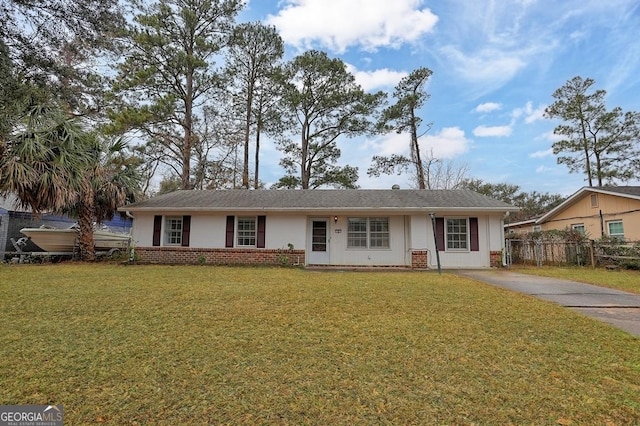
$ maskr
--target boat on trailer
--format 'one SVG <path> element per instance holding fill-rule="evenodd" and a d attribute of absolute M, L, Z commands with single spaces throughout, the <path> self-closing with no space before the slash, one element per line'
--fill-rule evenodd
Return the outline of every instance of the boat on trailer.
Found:
<path fill-rule="evenodd" d="M 78 244 L 79 232 L 77 225 L 67 228 L 53 228 L 49 227 L 29 228 L 24 228 L 19 231 L 25 235 L 36 245 L 46 252 L 65 253 L 73 253 Z M 129 247 L 131 236 L 127 234 L 113 232 L 107 229 L 94 229 L 94 246 L 97 251 L 108 251 L 116 249 L 125 249 Z"/>

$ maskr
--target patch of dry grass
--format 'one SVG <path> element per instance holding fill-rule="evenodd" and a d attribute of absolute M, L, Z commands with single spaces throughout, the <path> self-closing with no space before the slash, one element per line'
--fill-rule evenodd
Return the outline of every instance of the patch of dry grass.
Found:
<path fill-rule="evenodd" d="M 609 270 L 602 268 L 580 267 L 552 267 L 514 266 L 513 271 L 535 275 L 570 280 L 592 284 L 640 294 L 640 271 L 630 270 Z"/>
<path fill-rule="evenodd" d="M 640 340 L 563 308 L 451 275 L 416 272 L 320 272 L 272 268 L 133 266 L 63 264 L 42 266 L 6 266 L 0 268 L 0 378 L 0 404 L 63 404 L 67 424 L 559 424 L 632 424 L 640 422 Z"/>

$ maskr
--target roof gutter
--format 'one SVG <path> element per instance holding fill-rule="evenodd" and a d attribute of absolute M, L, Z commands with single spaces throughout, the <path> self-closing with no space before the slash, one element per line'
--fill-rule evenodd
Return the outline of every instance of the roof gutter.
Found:
<path fill-rule="evenodd" d="M 285 213 L 325 213 L 332 214 L 338 212 L 355 212 L 364 211 L 368 212 L 421 213 L 436 212 L 434 213 L 451 212 L 486 212 L 493 213 L 502 212 L 508 215 L 511 212 L 518 212 L 520 209 L 516 207 L 328 207 L 306 208 L 245 207 L 222 208 L 202 207 L 163 207 L 159 208 L 147 207 L 136 208 L 129 210 L 126 206 L 118 209 L 118 211 L 124 211 L 128 216 L 132 217 L 130 212 L 140 212 L 157 213 L 168 212 L 172 213 L 177 212 L 212 213 L 245 212 L 262 212 Z"/>

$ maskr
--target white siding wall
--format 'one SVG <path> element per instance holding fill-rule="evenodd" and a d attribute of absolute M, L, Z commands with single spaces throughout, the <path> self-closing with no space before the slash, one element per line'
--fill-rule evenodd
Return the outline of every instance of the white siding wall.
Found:
<path fill-rule="evenodd" d="M 491 251 L 498 251 L 503 250 L 504 246 L 504 224 L 502 216 L 493 216 L 488 218 L 489 222 L 488 230 L 490 234 L 486 235 L 489 242 L 489 247 Z"/>
<path fill-rule="evenodd" d="M 271 249 L 288 249 L 288 243 L 293 244 L 294 249 L 305 249 L 306 243 L 306 232 L 307 220 L 306 216 L 292 216 L 282 215 L 280 216 L 268 215 L 266 219 L 266 248 Z"/>
<path fill-rule="evenodd" d="M 478 225 L 479 251 L 466 251 L 462 252 L 448 251 L 440 251 L 439 254 L 442 268 L 448 269 L 467 268 L 490 268 L 490 236 L 500 232 L 500 226 L 497 226 L 501 219 L 493 220 L 487 216 L 467 215 L 455 213 L 452 217 L 478 217 Z M 428 260 L 430 268 L 437 268 L 437 263 L 435 249 L 435 243 L 433 237 L 433 230 L 431 222 L 429 217 L 428 226 L 428 247 L 429 253 Z M 491 229 L 492 225 L 496 229 Z"/>
<path fill-rule="evenodd" d="M 432 242 L 430 246 L 428 242 L 433 240 L 433 232 L 430 223 L 430 217 L 426 214 L 424 215 L 415 215 L 410 217 L 410 236 L 409 247 L 413 250 L 420 250 L 431 249 L 430 247 L 434 247 Z"/>
<path fill-rule="evenodd" d="M 433 238 L 433 230 L 429 216 L 427 214 L 408 216 L 390 216 L 390 250 L 360 250 L 347 248 L 347 216 L 340 216 L 335 224 L 333 217 L 329 217 L 329 237 L 330 263 L 334 265 L 359 265 L 364 266 L 387 265 L 411 265 L 410 250 L 429 250 L 429 267 L 436 268 L 435 246 Z M 485 268 L 490 266 L 490 251 L 498 251 L 503 249 L 502 216 L 478 216 L 479 252 L 440 252 L 442 268 Z M 307 226 L 308 220 L 306 216 L 281 215 L 267 215 L 266 224 L 266 248 L 271 249 L 287 248 L 290 242 L 295 248 L 309 250 L 307 238 Z M 190 246 L 198 248 L 224 248 L 225 242 L 226 215 L 200 215 L 192 214 Z M 153 214 L 135 213 L 133 236 L 136 246 L 145 247 L 152 247 L 153 223 Z M 351 215 L 362 217 L 367 215 Z M 456 214 L 458 217 L 466 215 Z"/>
<path fill-rule="evenodd" d="M 266 248 L 272 249 L 287 248 L 289 243 L 293 244 L 294 248 L 301 249 L 305 248 L 306 238 L 305 234 L 306 226 L 306 217 L 281 215 L 281 216 L 269 215 L 266 220 Z M 224 248 L 226 232 L 226 215 L 201 215 L 191 214 L 190 247 L 199 248 Z M 133 228 L 133 236 L 136 246 L 147 247 L 152 246 L 153 226 L 154 215 L 136 213 Z M 165 216 L 180 216 L 180 214 L 168 214 Z M 164 233 L 161 240 L 164 246 Z"/>
<path fill-rule="evenodd" d="M 226 216 L 191 215 L 190 247 L 199 248 L 220 248 L 225 246 Z"/>
<path fill-rule="evenodd" d="M 136 213 L 133 220 L 132 235 L 133 241 L 135 246 L 146 247 L 152 246 L 153 232 L 153 224 L 154 214 L 148 214 Z"/>

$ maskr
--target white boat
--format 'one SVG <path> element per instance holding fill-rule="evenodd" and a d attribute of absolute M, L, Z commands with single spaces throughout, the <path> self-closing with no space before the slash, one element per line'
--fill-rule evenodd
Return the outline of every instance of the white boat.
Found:
<path fill-rule="evenodd" d="M 59 228 L 42 227 L 38 228 L 24 228 L 19 231 L 28 237 L 34 243 L 43 250 L 47 252 L 69 253 L 73 252 L 78 243 L 79 231 L 77 225 L 63 229 Z M 98 229 L 94 231 L 94 246 L 97 251 L 107 251 L 113 249 L 126 249 L 130 242 L 130 235 L 126 234 L 112 232 L 104 229 Z"/>

